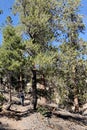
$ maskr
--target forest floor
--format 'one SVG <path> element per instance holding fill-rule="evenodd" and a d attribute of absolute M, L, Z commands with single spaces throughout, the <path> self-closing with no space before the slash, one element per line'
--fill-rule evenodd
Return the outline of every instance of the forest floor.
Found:
<path fill-rule="evenodd" d="M 38 112 L 34 112 L 32 108 L 32 106 L 29 100 L 25 100 L 25 105 L 23 106 L 19 105 L 21 104 L 16 103 L 12 105 L 10 111 L 6 111 L 0 112 L 0 130 L 87 130 L 87 120 L 84 121 L 79 119 L 82 119 L 80 118 L 80 114 L 72 114 L 64 110 L 57 110 L 58 114 L 57 113 L 55 114 L 51 113 L 53 114 L 49 117 L 45 117 Z M 61 114 L 62 112 L 62 116 L 60 116 Z M 15 99 L 18 100 L 20 99 Z M 85 115 L 84 118 L 86 117 Z M 65 118 L 68 117 L 70 118 Z M 75 119 L 74 117 L 75 115 Z M 76 117 L 77 115 L 77 119 Z M 66 116 L 67 115 L 69 116 Z"/>

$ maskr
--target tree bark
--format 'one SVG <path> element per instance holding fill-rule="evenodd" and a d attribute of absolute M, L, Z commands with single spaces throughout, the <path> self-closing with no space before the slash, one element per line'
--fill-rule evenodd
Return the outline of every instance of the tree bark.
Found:
<path fill-rule="evenodd" d="M 76 94 L 74 97 L 74 102 L 75 112 L 79 112 L 79 107 L 78 96 Z"/>
<path fill-rule="evenodd" d="M 21 91 L 23 89 L 22 82 L 22 73 L 20 68 L 20 77 L 19 82 Z"/>
<path fill-rule="evenodd" d="M 46 90 L 45 81 L 44 74 L 42 74 L 41 79 L 41 83 L 40 88 L 43 93 L 44 91 L 44 95 L 41 96 L 39 101 L 41 105 L 42 104 L 46 104 L 47 101 L 45 92 Z"/>
<path fill-rule="evenodd" d="M 32 69 L 32 76 L 33 74 L 32 79 L 32 88 L 33 100 L 33 109 L 36 110 L 37 102 L 37 92 L 36 79 L 36 69 L 34 69 L 36 68 Z"/>

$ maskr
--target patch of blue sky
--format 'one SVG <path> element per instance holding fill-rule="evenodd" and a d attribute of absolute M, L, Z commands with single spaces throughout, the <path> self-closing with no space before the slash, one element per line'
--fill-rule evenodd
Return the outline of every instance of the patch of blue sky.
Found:
<path fill-rule="evenodd" d="M 15 26 L 19 23 L 19 19 L 18 15 L 13 16 L 15 15 L 13 15 L 11 10 L 12 6 L 13 5 L 15 0 L 1 0 L 0 3 L 0 10 L 3 10 L 3 14 L 0 15 L 0 30 L 1 28 L 0 33 L 0 45 L 1 43 L 3 38 L 2 37 L 2 30 L 6 23 L 6 20 L 7 16 L 11 16 L 13 23 L 14 27 Z"/>
<path fill-rule="evenodd" d="M 83 34 L 80 34 L 80 37 L 84 39 L 86 42 L 87 40 L 87 0 L 81 0 L 81 2 L 80 13 L 83 17 L 83 22 L 85 26 L 85 29 Z"/>

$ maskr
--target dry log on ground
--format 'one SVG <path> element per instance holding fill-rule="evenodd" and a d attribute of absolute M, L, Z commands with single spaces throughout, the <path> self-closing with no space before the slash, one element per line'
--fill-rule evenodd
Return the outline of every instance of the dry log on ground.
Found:
<path fill-rule="evenodd" d="M 57 108 L 57 106 L 52 104 L 47 104 L 42 107 L 47 107 L 48 109 L 49 110 L 50 110 L 53 116 L 54 116 L 68 120 L 70 120 L 80 122 L 86 125 L 87 125 L 87 116 L 82 115 L 78 113 L 73 113 L 69 112 L 64 109 Z"/>
<path fill-rule="evenodd" d="M 61 110 L 55 111 L 53 113 L 54 115 L 58 115 L 62 117 L 68 118 L 72 117 L 70 118 L 81 120 L 87 120 L 87 116 L 79 115 L 81 114 L 71 113 L 65 110 L 59 109 Z"/>

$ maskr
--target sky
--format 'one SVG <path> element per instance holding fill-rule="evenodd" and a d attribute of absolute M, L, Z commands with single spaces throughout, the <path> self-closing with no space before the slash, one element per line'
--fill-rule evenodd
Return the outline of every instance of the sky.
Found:
<path fill-rule="evenodd" d="M 7 16 L 11 16 L 13 21 L 13 24 L 14 26 L 18 24 L 19 20 L 18 15 L 14 16 L 11 11 L 11 7 L 14 3 L 14 0 L 0 0 L 0 9 L 3 10 L 3 14 L 0 15 L 0 28 L 3 28 L 5 23 L 6 18 Z M 0 30 L 0 44 L 2 41 L 2 34 Z"/>
<path fill-rule="evenodd" d="M 85 33 L 80 35 L 80 37 L 82 37 L 86 42 L 87 40 L 87 0 L 82 0 L 80 11 L 80 14 L 83 15 L 83 21 L 85 25 L 86 29 L 85 27 Z"/>
<path fill-rule="evenodd" d="M 18 15 L 14 16 L 11 11 L 11 9 L 10 9 L 14 2 L 14 0 L 0 0 L 0 9 L 4 10 L 3 11 L 3 13 L 4 14 L 0 15 L 0 27 L 3 27 L 5 23 L 6 18 L 7 16 L 11 16 L 13 21 L 13 24 L 14 26 L 18 24 L 19 20 Z M 87 0 L 82 0 L 81 5 L 82 5 L 80 9 L 80 14 L 84 15 L 83 16 L 83 21 L 84 23 L 86 28 L 84 34 L 80 34 L 80 37 L 84 39 L 86 42 L 87 40 Z M 0 45 L 2 41 L 2 34 L 0 31 Z"/>

